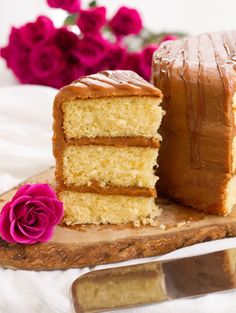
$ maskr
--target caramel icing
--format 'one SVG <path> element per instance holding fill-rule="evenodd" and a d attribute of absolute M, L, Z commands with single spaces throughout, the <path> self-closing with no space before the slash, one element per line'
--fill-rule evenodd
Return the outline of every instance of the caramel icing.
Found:
<path fill-rule="evenodd" d="M 83 186 L 67 185 L 63 183 L 63 179 L 59 179 L 57 187 L 61 190 L 60 191 L 66 190 L 70 190 L 75 192 L 88 193 L 98 193 L 106 195 L 121 195 L 146 197 L 156 197 L 156 190 L 151 188 L 141 187 L 133 187 L 111 186 L 103 186 L 105 187 L 100 186 L 98 182 L 96 181 L 92 181 L 91 185 L 87 186 L 87 185 Z"/>
<path fill-rule="evenodd" d="M 83 77 L 75 81 L 70 85 L 63 87 L 59 92 L 56 97 L 59 102 L 72 100 L 76 98 L 86 99 L 87 98 L 115 97 L 120 96 L 153 96 L 157 97 L 162 98 L 162 94 L 160 90 L 156 88 L 151 84 L 143 79 L 132 71 L 116 70 L 118 71 L 104 71 L 88 76 Z"/>
<path fill-rule="evenodd" d="M 78 146 L 87 145 L 94 145 L 111 146 L 122 147 L 133 146 L 144 147 L 159 148 L 160 144 L 158 139 L 154 138 L 148 138 L 140 136 L 136 137 L 97 137 L 93 138 L 83 137 L 79 139 L 73 139 L 67 140 L 67 145 L 74 145 Z"/>
<path fill-rule="evenodd" d="M 162 190 L 166 189 L 166 194 L 173 197 L 186 204 L 216 213 L 225 214 L 225 208 L 222 208 L 226 184 L 232 175 L 232 138 L 235 134 L 235 128 L 233 124 L 232 98 L 235 91 L 236 65 L 236 31 L 229 32 L 207 33 L 170 42 L 163 43 L 155 54 L 153 60 L 153 84 L 163 91 L 164 97 L 162 105 L 166 112 L 160 131 L 163 138 L 163 143 L 160 149 L 159 166 L 160 179 L 159 184 Z M 179 157 L 181 153 L 185 155 L 179 164 L 164 159 L 170 154 Z M 218 182 L 212 183 L 213 177 L 207 177 L 206 171 L 211 171 L 215 173 Z M 199 197 L 203 190 L 207 198 L 212 198 L 205 201 Z M 182 195 L 178 188 L 187 184 L 186 190 Z M 166 168 L 172 166 L 172 173 L 166 173 Z M 193 202 L 186 193 L 190 193 L 195 200 Z M 209 188 L 199 188 L 204 184 Z M 216 193 L 220 197 L 216 200 Z M 211 204 L 207 204 L 208 200 Z"/>
<path fill-rule="evenodd" d="M 155 138 L 137 137 L 104 137 L 73 139 L 67 141 L 64 136 L 63 129 L 63 114 L 61 106 L 62 102 L 78 99 L 125 96 L 150 96 L 162 98 L 162 92 L 133 72 L 129 71 L 104 71 L 89 76 L 83 77 L 75 81 L 71 84 L 60 89 L 54 100 L 53 115 L 54 120 L 53 127 L 53 153 L 56 160 L 56 168 L 57 188 L 58 192 L 65 190 L 65 186 L 63 182 L 63 159 L 63 150 L 70 145 L 106 145 L 123 147 L 128 146 L 159 148 L 159 140 Z M 138 188 L 132 187 L 128 188 L 116 187 L 98 187 L 98 184 L 92 184 L 91 186 L 76 188 L 77 191 L 85 192 L 97 192 L 105 194 L 118 194 L 119 191 L 122 195 L 145 196 L 152 196 L 157 195 L 153 189 L 145 188 Z M 69 188 L 76 189 L 73 186 Z"/>

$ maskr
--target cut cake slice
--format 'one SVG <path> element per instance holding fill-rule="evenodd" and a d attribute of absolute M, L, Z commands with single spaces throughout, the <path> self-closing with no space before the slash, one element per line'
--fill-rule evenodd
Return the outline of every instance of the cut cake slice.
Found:
<path fill-rule="evenodd" d="M 157 132 L 161 122 L 163 111 L 159 105 L 162 99 L 161 91 L 131 71 L 105 71 L 90 76 L 84 77 L 61 89 L 55 98 L 54 107 L 54 126 L 53 149 L 56 160 L 56 169 L 57 187 L 59 198 L 64 202 L 65 210 L 64 222 L 68 224 L 119 224 L 132 222 L 136 224 L 143 223 L 152 223 L 160 213 L 155 203 L 156 192 L 155 185 L 157 180 L 154 169 L 158 153 L 160 137 Z"/>

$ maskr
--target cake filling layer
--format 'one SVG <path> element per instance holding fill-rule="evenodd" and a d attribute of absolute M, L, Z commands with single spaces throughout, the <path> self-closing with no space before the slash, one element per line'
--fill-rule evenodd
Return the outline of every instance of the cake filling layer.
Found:
<path fill-rule="evenodd" d="M 77 192 L 86 193 L 97 193 L 105 195 L 123 195 L 139 197 L 156 197 L 157 193 L 155 188 L 133 187 L 110 186 L 106 186 L 104 187 L 100 186 L 98 182 L 96 181 L 92 181 L 92 183 L 88 186 L 89 185 L 82 186 L 70 185 L 69 188 L 67 187 L 63 184 L 58 186 L 57 190 L 59 191 L 63 191 L 69 189 L 69 190 Z"/>
<path fill-rule="evenodd" d="M 159 148 L 160 144 L 159 141 L 161 138 L 160 134 L 157 138 L 135 137 L 94 137 L 96 138 L 83 137 L 79 139 L 71 139 L 67 140 L 66 145 L 75 145 L 79 146 L 86 145 L 99 145 L 106 146 L 125 147 L 129 146 L 140 147 L 144 147 Z"/>
<path fill-rule="evenodd" d="M 69 225 L 82 224 L 118 224 L 133 223 L 138 225 L 141 224 L 151 224 L 155 222 L 155 218 L 160 215 L 160 211 L 154 202 L 154 198 L 140 197 L 133 197 L 117 195 L 103 195 L 91 193 L 81 193 L 69 191 L 65 191 L 58 194 L 61 201 L 63 201 L 65 211 L 64 218 L 64 222 Z"/>
<path fill-rule="evenodd" d="M 125 147 L 121 148 L 109 146 L 67 146 L 63 153 L 63 182 L 68 188 L 70 185 L 77 186 L 91 186 L 95 180 L 102 187 L 108 186 L 137 187 L 154 188 L 157 178 L 154 173 L 154 166 L 155 166 L 158 153 L 158 149 L 135 147 Z"/>
<path fill-rule="evenodd" d="M 92 99 L 76 99 L 62 103 L 63 121 L 63 127 L 66 140 L 67 139 L 77 139 L 85 137 L 95 138 L 96 137 L 130 137 L 141 136 L 149 138 L 157 138 L 157 131 L 160 125 L 162 117 L 162 110 L 160 106 L 161 99 L 156 97 L 149 96 L 141 97 L 132 96 L 130 97 L 112 97 Z"/>

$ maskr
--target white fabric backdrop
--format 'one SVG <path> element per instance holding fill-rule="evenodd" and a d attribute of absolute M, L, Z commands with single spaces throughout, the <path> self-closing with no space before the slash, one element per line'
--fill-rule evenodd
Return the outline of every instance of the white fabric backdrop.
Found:
<path fill-rule="evenodd" d="M 0 192 L 4 191 L 30 176 L 54 164 L 51 151 L 51 119 L 52 101 L 56 91 L 51 88 L 32 86 L 17 86 L 13 87 L 0 87 Z M 7 269 L 0 269 L 0 313 L 73 313 L 70 298 L 70 287 L 74 279 L 88 271 L 88 267 L 82 270 L 53 271 L 49 272 L 36 272 L 18 271 Z M 144 308 L 136 308 L 121 312 L 138 313 L 152 313 L 156 312 L 169 313 L 225 313 L 236 313 L 236 292 L 228 292 L 223 294 L 210 295 L 191 300 L 182 300 L 169 302 Z M 122 264 L 130 264 L 152 260 L 191 256 L 232 247 L 236 247 L 236 237 L 197 245 L 179 250 L 160 257 L 131 261 Z M 105 265 L 96 268 L 104 268 L 117 265 Z"/>

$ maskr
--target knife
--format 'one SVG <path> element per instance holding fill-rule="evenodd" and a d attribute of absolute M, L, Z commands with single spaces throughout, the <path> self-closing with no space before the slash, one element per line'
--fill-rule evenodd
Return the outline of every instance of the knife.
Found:
<path fill-rule="evenodd" d="M 71 290 L 73 304 L 76 313 L 104 312 L 109 310 L 127 308 L 151 304 L 174 299 L 199 296 L 211 293 L 229 290 L 236 288 L 236 248 L 230 249 L 198 256 L 168 261 L 161 261 L 129 266 L 94 271 L 81 276 L 73 282 Z"/>

